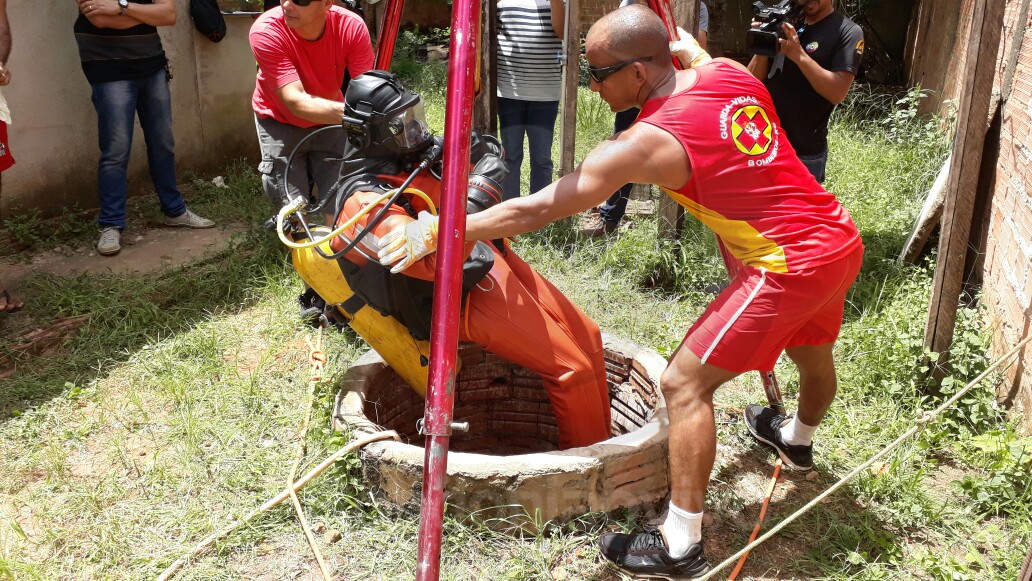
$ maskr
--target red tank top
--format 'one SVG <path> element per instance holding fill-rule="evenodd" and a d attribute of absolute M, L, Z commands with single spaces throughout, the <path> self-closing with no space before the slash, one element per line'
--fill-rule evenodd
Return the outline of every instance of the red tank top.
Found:
<path fill-rule="evenodd" d="M 785 274 L 833 262 L 861 245 L 860 235 L 848 212 L 834 196 L 821 187 L 798 158 L 782 131 L 768 91 L 755 77 L 724 62 L 716 61 L 695 69 L 698 78 L 689 89 L 669 96 L 646 101 L 637 120 L 661 128 L 677 138 L 689 157 L 693 173 L 688 183 L 677 191 L 662 188 L 719 237 L 735 257 L 747 265 Z"/>

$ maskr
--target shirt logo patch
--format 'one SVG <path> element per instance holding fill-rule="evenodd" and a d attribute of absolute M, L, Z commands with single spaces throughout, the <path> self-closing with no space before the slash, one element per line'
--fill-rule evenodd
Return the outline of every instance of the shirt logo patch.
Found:
<path fill-rule="evenodd" d="M 731 136 L 738 150 L 746 155 L 757 156 L 765 154 L 773 143 L 773 129 L 768 116 L 762 107 L 755 105 L 747 105 L 737 109 L 731 116 Z"/>
<path fill-rule="evenodd" d="M 865 45 L 864 40 L 860 39 L 856 44 L 855 48 L 857 53 L 857 54 L 861 55 L 864 53 Z"/>
<path fill-rule="evenodd" d="M 816 41 L 813 42 L 809 43 L 805 46 L 805 50 L 807 53 L 811 53 L 815 52 L 818 48 L 820 44 Z"/>

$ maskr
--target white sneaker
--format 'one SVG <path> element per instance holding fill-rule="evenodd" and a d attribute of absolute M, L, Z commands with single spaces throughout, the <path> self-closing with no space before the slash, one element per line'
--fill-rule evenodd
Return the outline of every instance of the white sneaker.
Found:
<path fill-rule="evenodd" d="M 116 254 L 121 250 L 120 241 L 120 230 L 116 227 L 106 227 L 101 229 L 100 233 L 100 237 L 96 247 L 99 254 L 107 256 Z"/>
<path fill-rule="evenodd" d="M 182 215 L 175 217 L 164 216 L 163 222 L 166 226 L 177 227 L 185 227 L 197 229 L 213 228 L 216 224 L 211 220 L 199 216 L 187 209 Z"/>

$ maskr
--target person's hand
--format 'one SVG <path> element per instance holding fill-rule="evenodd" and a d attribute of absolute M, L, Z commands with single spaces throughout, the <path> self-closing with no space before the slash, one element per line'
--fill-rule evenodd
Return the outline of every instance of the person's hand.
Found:
<path fill-rule="evenodd" d="M 0 86 L 7 86 L 10 82 L 11 74 L 5 63 L 0 62 Z"/>
<path fill-rule="evenodd" d="M 437 248 L 438 228 L 438 217 L 424 211 L 419 213 L 417 220 L 409 222 L 385 234 L 380 240 L 381 247 L 378 253 L 379 261 L 385 266 L 393 266 L 390 272 L 395 273 L 403 271 L 417 261 L 434 252 Z"/>
<path fill-rule="evenodd" d="M 116 0 L 76 0 L 78 4 L 80 12 L 87 17 L 103 15 L 114 16 L 121 14 L 121 9 Z"/>
<path fill-rule="evenodd" d="M 686 69 L 704 64 L 712 59 L 706 50 L 702 48 L 694 36 L 678 26 L 677 31 L 679 36 L 679 40 L 670 42 L 670 51 L 680 62 L 682 67 Z"/>
<path fill-rule="evenodd" d="M 786 22 L 782 22 L 782 29 L 784 38 L 779 40 L 782 54 L 788 59 L 797 64 L 804 53 L 800 43 L 798 34 L 794 26 Z"/>

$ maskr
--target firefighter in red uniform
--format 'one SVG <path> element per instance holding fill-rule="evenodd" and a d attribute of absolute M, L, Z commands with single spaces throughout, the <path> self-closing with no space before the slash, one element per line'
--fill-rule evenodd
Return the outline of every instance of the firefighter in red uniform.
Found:
<path fill-rule="evenodd" d="M 624 183 L 655 183 L 718 236 L 743 267 L 688 331 L 660 379 L 669 419 L 671 502 L 661 530 L 600 535 L 600 552 L 615 565 L 638 579 L 698 578 L 707 572 L 701 534 L 705 494 L 717 451 L 712 396 L 719 386 L 747 370 L 770 371 L 782 351 L 799 368 L 799 410 L 788 418 L 765 406 L 749 405 L 744 412 L 747 427 L 757 440 L 776 449 L 787 466 L 808 471 L 812 465 L 812 436 L 835 398 L 836 386 L 833 347 L 841 326 L 846 294 L 859 272 L 863 254 L 861 236 L 845 208 L 810 175 L 785 136 L 768 90 L 740 64 L 721 58 L 683 72 L 673 69 L 663 21 L 646 7 L 634 5 L 609 13 L 591 27 L 585 43 L 591 87 L 617 112 L 637 105 L 642 113 L 630 128 L 598 145 L 573 172 L 531 196 L 510 200 L 470 217 L 466 225 L 466 240 L 479 240 L 528 232 L 598 204 Z M 383 262 L 404 266 L 436 246 L 434 220 L 428 218 L 415 227 L 394 232 L 383 240 Z"/>
<path fill-rule="evenodd" d="M 433 172 L 442 147 L 428 130 L 420 97 L 404 88 L 394 74 L 374 70 L 353 79 L 346 94 L 344 124 L 361 160 L 349 159 L 349 166 L 364 169 L 338 181 L 335 193 L 336 227 L 359 215 L 357 222 L 330 243 L 334 253 L 348 250 L 339 261 L 352 290 L 374 308 L 399 320 L 416 339 L 428 339 L 436 254 L 391 271 L 377 261 L 383 235 L 431 217 L 432 206 L 440 205 L 440 174 Z M 468 243 L 463 272 L 463 300 L 459 340 L 474 342 L 503 359 L 523 366 L 541 376 L 558 421 L 560 448 L 587 446 L 610 437 L 610 409 L 600 328 L 547 280 L 516 255 L 504 239 L 491 242 Z M 497 203 L 501 198 L 501 184 L 507 173 L 500 145 L 491 136 L 472 135 L 467 213 L 476 213 Z M 393 191 L 409 182 L 394 203 L 389 203 Z M 431 168 L 424 173 L 416 169 L 422 164 Z"/>

